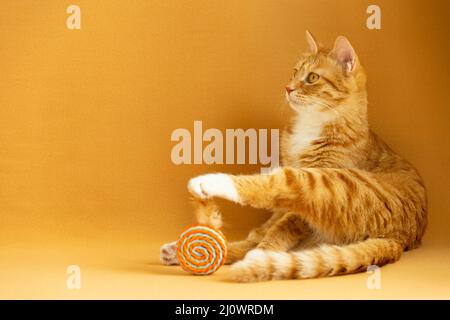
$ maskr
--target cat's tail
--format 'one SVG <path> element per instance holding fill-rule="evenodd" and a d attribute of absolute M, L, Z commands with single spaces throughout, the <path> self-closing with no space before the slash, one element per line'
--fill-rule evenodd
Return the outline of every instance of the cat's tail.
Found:
<path fill-rule="evenodd" d="M 403 250 L 402 246 L 398 241 L 390 239 L 367 239 L 367 240 L 344 246 L 324 244 L 316 248 L 300 251 L 284 252 L 268 251 L 257 249 L 250 251 L 243 260 L 236 263 L 232 266 L 231 273 L 234 280 L 242 282 L 263 281 L 273 279 L 289 279 L 312 278 L 360 272 L 367 270 L 370 265 L 380 266 L 394 262 L 400 258 Z"/>

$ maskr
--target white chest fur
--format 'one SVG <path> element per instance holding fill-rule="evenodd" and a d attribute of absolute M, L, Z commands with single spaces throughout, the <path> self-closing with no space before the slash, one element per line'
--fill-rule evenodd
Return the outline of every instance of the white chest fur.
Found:
<path fill-rule="evenodd" d="M 289 151 L 295 154 L 299 154 L 309 147 L 312 142 L 317 139 L 320 138 L 324 125 L 328 123 L 331 119 L 330 115 L 326 113 L 314 110 L 310 110 L 304 109 L 299 115 L 294 125 L 290 139 L 290 146 Z"/>

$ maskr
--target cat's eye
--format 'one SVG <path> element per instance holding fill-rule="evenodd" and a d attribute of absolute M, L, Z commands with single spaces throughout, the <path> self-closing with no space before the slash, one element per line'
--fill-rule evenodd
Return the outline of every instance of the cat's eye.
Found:
<path fill-rule="evenodd" d="M 317 73 L 311 72 L 310 72 L 307 77 L 306 79 L 307 83 L 311 84 L 316 82 L 318 81 L 320 77 Z"/>

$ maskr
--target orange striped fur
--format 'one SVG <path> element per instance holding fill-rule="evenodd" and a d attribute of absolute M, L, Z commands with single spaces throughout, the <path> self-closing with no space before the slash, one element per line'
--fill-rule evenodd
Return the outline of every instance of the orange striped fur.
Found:
<path fill-rule="evenodd" d="M 286 89 L 286 96 L 291 107 L 298 113 L 284 132 L 281 146 L 282 166 L 269 174 L 229 176 L 235 189 L 225 192 L 230 185 L 222 175 L 211 185 L 211 176 L 200 185 L 201 192 L 195 192 L 199 179 L 190 184 L 192 194 L 199 196 L 217 196 L 257 208 L 273 210 L 273 216 L 262 226 L 252 231 L 246 240 L 229 244 L 227 263 L 233 263 L 232 276 L 235 280 L 244 282 L 280 279 L 310 278 L 366 271 L 369 265 L 381 266 L 399 259 L 403 251 L 419 246 L 427 224 L 427 199 L 424 183 L 415 168 L 407 161 L 397 154 L 368 128 L 367 109 L 366 75 L 353 48 L 345 37 L 338 37 L 332 50 L 325 49 L 307 32 L 310 50 L 297 65 L 293 76 Z M 220 181 L 224 187 L 217 192 L 213 192 Z"/>
<path fill-rule="evenodd" d="M 423 181 L 413 166 L 387 146 L 368 126 L 365 73 L 355 54 L 353 69 L 349 71 L 339 60 L 335 51 L 341 49 L 354 50 L 345 38 L 339 37 L 332 52 L 324 49 L 307 33 L 312 49 L 297 66 L 294 77 L 289 84 L 293 90 L 288 100 L 300 101 L 293 107 L 299 112 L 292 124 L 285 130 L 282 140 L 282 167 L 269 175 L 234 176 L 233 180 L 238 191 L 240 204 L 277 211 L 276 218 L 261 230 L 251 234 L 241 247 L 257 248 L 233 266 L 233 278 L 243 282 L 277 279 L 309 278 L 366 271 L 369 265 L 381 266 L 399 259 L 402 252 L 419 246 L 427 223 L 427 198 Z M 296 146 L 304 133 L 314 126 L 320 126 L 320 133 L 300 149 Z M 321 78 L 316 84 L 306 85 L 303 78 L 310 72 L 316 72 Z M 316 123 L 301 124 L 303 113 L 310 120 L 318 119 Z"/>

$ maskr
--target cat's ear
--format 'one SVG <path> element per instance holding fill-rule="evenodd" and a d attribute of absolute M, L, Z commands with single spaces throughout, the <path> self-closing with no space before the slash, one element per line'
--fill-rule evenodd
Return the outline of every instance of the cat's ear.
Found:
<path fill-rule="evenodd" d="M 314 36 L 307 30 L 306 31 L 306 40 L 308 44 L 308 46 L 310 50 L 313 54 L 317 54 L 319 50 L 320 46 L 320 43 L 318 43 Z"/>
<path fill-rule="evenodd" d="M 330 53 L 330 56 L 337 60 L 337 62 L 341 64 L 345 72 L 348 73 L 355 71 L 357 64 L 357 56 L 355 51 L 347 38 L 343 36 L 338 36 L 335 42 L 334 47 Z"/>

